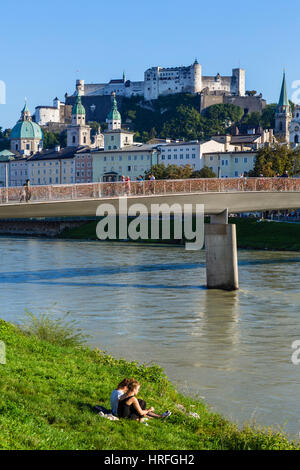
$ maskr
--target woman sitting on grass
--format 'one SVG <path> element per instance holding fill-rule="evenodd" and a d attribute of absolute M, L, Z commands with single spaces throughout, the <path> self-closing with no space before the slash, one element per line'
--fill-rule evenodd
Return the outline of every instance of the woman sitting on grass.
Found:
<path fill-rule="evenodd" d="M 135 398 L 139 392 L 140 386 L 139 382 L 133 379 L 128 385 L 128 389 L 126 393 L 120 397 L 119 401 L 118 410 L 118 417 L 123 418 L 128 418 L 134 420 L 138 420 L 139 422 L 143 422 L 143 418 L 147 417 L 156 418 L 165 418 L 171 415 L 170 410 L 162 414 L 162 415 L 154 413 L 154 408 L 152 407 L 146 410 L 146 402 L 143 400 Z"/>

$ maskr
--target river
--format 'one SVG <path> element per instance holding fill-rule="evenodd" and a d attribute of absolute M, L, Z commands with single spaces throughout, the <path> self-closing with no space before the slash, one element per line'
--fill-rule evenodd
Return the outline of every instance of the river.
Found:
<path fill-rule="evenodd" d="M 14 323 L 24 317 L 24 310 L 28 309 L 34 313 L 49 311 L 53 316 L 70 311 L 70 317 L 76 319 L 85 332 L 91 335 L 89 342 L 115 356 L 146 363 L 158 363 L 181 391 L 201 397 L 215 410 L 241 424 L 250 421 L 265 425 L 279 425 L 293 437 L 298 436 L 300 429 L 300 367 L 291 362 L 292 342 L 300 339 L 300 252 L 239 251 L 240 290 L 236 292 L 225 292 L 205 289 L 205 253 L 189 251 L 177 246 L 151 246 L 96 242 L 4 237 L 0 239 L 1 267 L 1 318 Z"/>

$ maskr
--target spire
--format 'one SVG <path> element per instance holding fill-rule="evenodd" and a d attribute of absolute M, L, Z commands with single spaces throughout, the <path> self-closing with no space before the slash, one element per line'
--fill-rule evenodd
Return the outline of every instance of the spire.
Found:
<path fill-rule="evenodd" d="M 27 106 L 27 97 L 25 97 L 25 104 L 23 110 L 22 108 L 22 113 L 27 112 L 29 112 L 29 110 Z"/>
<path fill-rule="evenodd" d="M 21 112 L 21 116 L 20 120 L 23 121 L 27 120 L 31 120 L 31 115 L 27 105 L 27 99 L 25 96 L 25 103 L 23 108 Z"/>
<path fill-rule="evenodd" d="M 278 106 L 283 107 L 288 107 L 289 105 L 287 90 L 286 84 L 285 71 L 283 73 L 283 78 L 281 90 Z"/>
<path fill-rule="evenodd" d="M 112 96 L 112 107 L 110 112 L 108 116 L 108 120 L 121 120 L 121 117 L 119 112 L 118 109 L 117 104 L 116 95 L 113 91 Z"/>

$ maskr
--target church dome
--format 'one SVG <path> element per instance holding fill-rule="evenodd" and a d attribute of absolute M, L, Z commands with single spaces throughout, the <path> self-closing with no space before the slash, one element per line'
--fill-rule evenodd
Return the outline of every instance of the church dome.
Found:
<path fill-rule="evenodd" d="M 27 120 L 29 121 L 18 121 L 16 125 L 13 128 L 11 132 L 10 139 L 38 139 L 42 140 L 43 138 L 43 134 L 42 130 L 38 124 L 34 122 Z"/>
<path fill-rule="evenodd" d="M 85 109 L 81 102 L 81 98 L 80 95 L 77 95 L 76 101 L 72 108 L 72 115 L 85 115 Z"/>

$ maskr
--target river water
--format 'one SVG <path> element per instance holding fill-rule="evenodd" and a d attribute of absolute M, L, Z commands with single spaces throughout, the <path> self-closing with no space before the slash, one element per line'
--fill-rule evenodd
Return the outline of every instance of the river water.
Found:
<path fill-rule="evenodd" d="M 116 356 L 149 364 L 153 362 L 161 365 L 170 379 L 181 391 L 201 397 L 214 409 L 242 424 L 246 421 L 255 421 L 263 425 L 282 426 L 293 438 L 300 432 L 300 367 L 291 362 L 292 342 L 300 339 L 300 252 L 239 251 L 240 291 L 234 292 L 205 290 L 205 253 L 187 251 L 182 247 L 150 246 L 94 242 L 1 237 L 0 242 L 1 264 L 1 303 L 0 316 L 6 320 L 14 322 L 24 317 L 24 310 L 28 309 L 34 313 L 48 311 L 55 315 L 69 311 L 71 315 L 90 336 L 91 344 Z"/>

